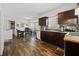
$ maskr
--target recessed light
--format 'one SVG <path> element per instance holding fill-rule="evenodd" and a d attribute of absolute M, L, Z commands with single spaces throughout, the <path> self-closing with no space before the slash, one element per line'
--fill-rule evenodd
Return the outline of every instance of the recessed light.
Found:
<path fill-rule="evenodd" d="M 31 19 L 31 17 L 23 17 L 26 19 Z"/>

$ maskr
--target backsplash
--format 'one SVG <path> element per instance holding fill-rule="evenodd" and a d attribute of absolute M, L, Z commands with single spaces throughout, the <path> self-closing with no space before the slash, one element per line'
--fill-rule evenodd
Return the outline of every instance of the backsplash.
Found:
<path fill-rule="evenodd" d="M 60 30 L 63 31 L 74 32 L 78 31 L 77 30 L 77 25 L 75 24 L 61 24 L 60 26 Z"/>

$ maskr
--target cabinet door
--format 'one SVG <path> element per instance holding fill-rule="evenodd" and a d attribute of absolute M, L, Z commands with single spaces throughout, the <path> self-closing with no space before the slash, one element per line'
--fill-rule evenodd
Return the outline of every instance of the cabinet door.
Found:
<path fill-rule="evenodd" d="M 49 40 L 47 39 L 49 39 L 48 35 L 49 34 L 43 31 L 41 31 L 41 40 L 44 41 L 48 42 Z"/>
<path fill-rule="evenodd" d="M 65 55 L 68 56 L 79 56 L 79 43 L 77 43 L 73 42 L 65 41 Z"/>
<path fill-rule="evenodd" d="M 65 33 L 63 33 L 51 32 L 41 31 L 41 37 L 42 41 L 44 41 L 58 46 L 64 48 L 64 39 Z"/>
<path fill-rule="evenodd" d="M 73 9 L 71 10 L 59 13 L 58 14 L 58 22 L 59 24 L 64 23 L 69 19 L 70 19 L 74 18 L 75 14 L 75 10 Z"/>
<path fill-rule="evenodd" d="M 46 26 L 46 19 L 49 17 L 41 17 L 43 18 L 39 18 L 39 25 L 42 26 Z"/>
<path fill-rule="evenodd" d="M 63 13 L 59 13 L 58 16 L 58 22 L 59 24 L 63 23 L 64 19 L 64 14 Z"/>

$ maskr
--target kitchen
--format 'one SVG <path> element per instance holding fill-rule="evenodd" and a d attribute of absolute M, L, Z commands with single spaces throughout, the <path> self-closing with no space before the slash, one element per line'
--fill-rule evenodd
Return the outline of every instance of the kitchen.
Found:
<path fill-rule="evenodd" d="M 33 55 L 31 54 L 30 53 L 31 53 L 30 48 L 29 50 L 27 47 L 29 46 L 29 42 L 28 42 L 29 40 L 31 41 L 30 46 L 31 45 L 35 42 L 37 43 L 34 45 L 37 45 L 36 49 L 33 50 L 36 52 L 33 52 L 35 55 L 53 55 L 53 56 L 57 54 L 55 54 L 51 52 L 49 47 L 51 47 L 45 44 L 45 43 L 53 45 L 51 46 L 55 45 L 57 47 L 54 49 L 55 53 L 59 54 L 57 55 L 65 56 L 75 55 L 79 55 L 78 51 L 79 47 L 78 48 L 79 42 L 79 25 L 78 25 L 79 23 L 78 14 L 79 16 L 78 12 L 79 10 L 76 8 L 78 8 L 78 4 L 76 3 L 70 3 L 72 4 L 68 3 L 54 4 L 51 3 L 51 4 L 16 4 L 18 3 L 14 4 L 1 4 L 4 6 L 2 10 L 4 10 L 1 12 L 3 12 L 5 17 L 3 17 L 4 21 L 3 19 L 4 23 L 2 29 L 3 29 L 5 30 L 1 32 L 4 32 L 3 37 L 4 42 L 8 42 L 14 38 L 13 35 L 14 35 L 16 39 L 17 37 L 17 40 L 14 40 L 14 46 L 14 47 L 18 48 L 19 44 L 23 44 L 21 45 L 24 50 L 20 51 L 22 50 L 16 50 L 22 52 L 19 54 L 24 55 L 29 55 L 27 54 Z M 32 32 L 34 29 L 36 34 L 35 37 L 33 36 L 32 37 L 34 37 L 32 40 L 31 39 L 27 40 L 29 39 L 27 39 L 28 35 L 25 39 L 25 35 L 24 37 L 22 33 L 22 38 L 21 35 L 18 39 L 17 30 L 17 28 L 21 32 L 23 33 L 25 29 L 25 27 L 27 27 L 31 29 L 32 29 Z M 36 17 L 35 15 L 34 17 L 35 13 L 32 15 L 30 12 L 33 10 L 30 10 L 32 9 L 30 8 L 34 6 L 36 9 L 36 6 L 38 10 L 34 9 L 33 12 L 36 11 L 39 13 Z M 15 23 L 13 28 L 14 30 L 13 32 L 12 30 L 11 24 L 14 24 L 9 22 L 13 22 Z M 42 49 L 42 54 L 40 52 L 38 53 L 37 51 L 41 51 L 42 48 L 44 48 L 44 52 Z M 65 52 L 59 53 L 59 52 L 61 50 Z M 49 9 L 51 10 L 45 12 L 45 10 L 46 10 Z M 56 7 L 52 5 L 56 5 L 58 7 Z M 25 50 L 27 50 L 27 48 L 29 52 L 29 53 Z M 10 51 L 12 46 L 11 47 L 7 46 L 10 48 Z M 44 7 L 47 5 L 49 7 Z M 19 43 L 19 40 L 23 40 L 21 41 Z M 40 48 L 39 45 L 43 47 Z M 51 8 L 54 8 L 52 11 Z M 41 10 L 43 11 L 43 13 L 40 11 Z M 29 15 L 30 14 L 30 16 L 25 16 L 28 15 Z M 21 31 L 23 28 L 23 32 Z M 17 41 L 18 44 L 15 43 Z M 28 11 L 30 11 L 29 14 Z M 11 42 L 10 46 L 12 44 Z M 43 45 L 44 43 L 45 45 L 45 46 Z M 37 48 L 38 46 L 39 48 L 39 49 Z M 6 54 L 7 53 L 3 54 L 6 55 Z M 41 9 L 40 6 L 40 5 L 41 5 Z M 26 6 L 27 6 L 27 7 L 23 7 Z M 42 9 L 45 8 L 47 9 Z M 17 10 L 12 10 L 15 9 Z M 36 40 L 38 41 L 33 41 Z M 26 5 L 30 5 L 28 6 Z M 29 7 L 30 7 L 29 9 L 28 7 Z M 4 45 L 6 45 L 5 43 Z M 32 45 L 31 47 L 33 47 Z M 52 47 L 51 49 L 53 49 Z M 14 55 L 16 55 L 15 53 Z M 22 9 L 23 8 L 25 9 Z M 31 34 L 30 36 L 31 37 Z M 28 53 L 25 53 L 26 52 Z M 49 52 L 51 53 L 48 53 Z M 47 54 L 44 54 L 45 53 Z"/>
<path fill-rule="evenodd" d="M 53 29 L 50 29 L 49 24 L 50 26 L 50 22 L 51 22 L 52 25 L 52 23 L 50 20 L 50 17 L 46 17 L 46 16 L 41 18 L 40 20 L 39 18 L 39 23 L 42 23 L 38 25 L 42 26 L 41 27 L 41 40 L 49 43 L 54 44 L 64 49 L 65 51 L 65 55 L 68 56 L 78 56 L 79 54 L 79 50 L 78 52 L 79 46 L 78 48 L 79 42 L 79 29 L 77 28 L 79 28 L 78 24 L 79 24 L 78 14 L 76 13 L 78 13 L 78 9 L 73 9 L 71 10 L 65 11 L 58 13 L 57 17 L 58 15 L 58 23 L 59 24 L 55 25 L 54 24 L 55 28 L 53 26 Z M 47 23 L 45 22 L 48 20 L 50 21 L 49 23 Z M 56 19 L 55 20 L 56 22 Z"/>

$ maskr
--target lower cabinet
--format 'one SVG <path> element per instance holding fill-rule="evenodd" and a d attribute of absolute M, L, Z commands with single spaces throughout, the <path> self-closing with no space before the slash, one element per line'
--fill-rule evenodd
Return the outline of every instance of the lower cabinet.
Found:
<path fill-rule="evenodd" d="M 4 42 L 7 42 L 14 37 L 11 35 L 13 34 L 12 30 L 7 30 L 5 31 L 4 32 Z"/>
<path fill-rule="evenodd" d="M 53 44 L 62 48 L 64 48 L 64 37 L 66 33 L 54 32 L 52 32 L 48 31 L 50 32 L 46 31 L 41 31 L 41 40 L 49 43 Z"/>
<path fill-rule="evenodd" d="M 72 42 L 66 41 L 65 42 L 65 56 L 79 56 L 79 43 Z"/>

